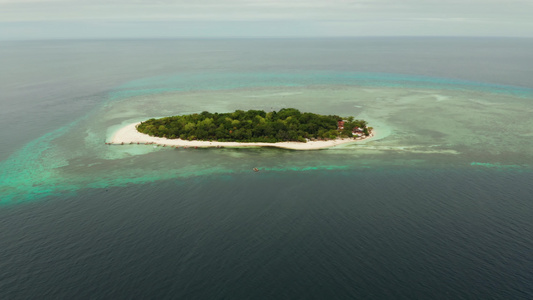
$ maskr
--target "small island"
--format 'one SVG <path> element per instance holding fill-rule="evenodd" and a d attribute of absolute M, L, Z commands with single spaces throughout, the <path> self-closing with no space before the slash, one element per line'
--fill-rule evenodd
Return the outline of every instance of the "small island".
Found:
<path fill-rule="evenodd" d="M 285 108 L 278 111 L 267 112 L 260 110 L 250 110 L 246 111 L 240 110 L 230 113 L 210 113 L 206 111 L 199 114 L 182 115 L 149 120 L 140 123 L 136 128 L 139 132 L 158 137 L 173 139 L 178 138 L 184 140 L 204 140 L 226 142 L 261 142 L 272 143 L 293 141 L 305 143 L 309 140 L 327 140 L 357 136 L 369 135 L 366 120 L 356 120 L 352 117 L 342 118 L 336 115 L 322 115 L 311 113 L 302 113 L 298 110 L 293 108 Z"/>
<path fill-rule="evenodd" d="M 206 112 L 153 119 L 129 125 L 116 132 L 110 144 L 155 144 L 174 147 L 218 147 L 227 146 L 232 147 L 269 146 L 299 150 L 319 149 L 364 139 L 373 135 L 371 127 L 367 127 L 367 122 L 363 120 L 357 120 L 352 117 L 342 117 L 335 115 L 321 115 L 307 112 L 303 113 L 294 108 L 285 108 L 278 111 L 267 112 L 260 110 L 239 110 L 229 113 L 212 113 Z"/>

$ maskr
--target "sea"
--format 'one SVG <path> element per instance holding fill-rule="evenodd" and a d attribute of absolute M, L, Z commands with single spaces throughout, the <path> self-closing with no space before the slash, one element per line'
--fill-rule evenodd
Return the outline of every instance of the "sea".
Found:
<path fill-rule="evenodd" d="M 367 37 L 363 38 L 167 39 L 1 41 L 0 49 L 0 299 L 533 299 L 533 38 Z M 269 111 L 289 107 L 308 112 L 349 116 L 366 120 L 376 133 L 374 138 L 323 150 L 297 151 L 272 148 L 238 148 L 184 149 L 141 144 L 107 145 L 115 131 L 128 124 L 152 118 L 182 114 L 257 109 Z"/>

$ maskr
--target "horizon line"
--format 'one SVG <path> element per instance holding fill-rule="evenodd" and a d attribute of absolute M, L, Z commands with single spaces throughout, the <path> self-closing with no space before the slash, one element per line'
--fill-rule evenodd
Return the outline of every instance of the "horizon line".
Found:
<path fill-rule="evenodd" d="M 82 37 L 38 38 L 5 38 L 0 37 L 0 42 L 13 42 L 36 41 L 97 41 L 102 40 L 106 41 L 113 40 L 122 41 L 135 40 L 254 40 L 295 39 L 307 40 L 320 39 L 392 39 L 396 38 L 400 39 L 405 38 L 421 38 L 444 39 L 454 38 L 455 39 L 533 39 L 533 36 L 497 36 L 473 35 L 469 36 L 463 35 L 367 35 L 360 36 L 222 36 L 196 36 L 158 37 Z"/>

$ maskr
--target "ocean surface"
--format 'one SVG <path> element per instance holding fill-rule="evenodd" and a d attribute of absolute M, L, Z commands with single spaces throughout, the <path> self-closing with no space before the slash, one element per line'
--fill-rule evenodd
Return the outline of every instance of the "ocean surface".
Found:
<path fill-rule="evenodd" d="M 0 253 L 0 299 L 526 299 L 533 299 L 533 39 L 497 38 L 356 38 L 348 39 L 255 39 L 105 40 L 0 42 Z M 278 110 L 286 106 L 320 114 L 335 114 L 365 119 L 377 134 L 369 140 L 318 151 L 294 151 L 270 148 L 175 149 L 150 145 L 105 145 L 115 131 L 123 126 L 150 118 L 207 111 L 225 112 L 240 109 Z"/>

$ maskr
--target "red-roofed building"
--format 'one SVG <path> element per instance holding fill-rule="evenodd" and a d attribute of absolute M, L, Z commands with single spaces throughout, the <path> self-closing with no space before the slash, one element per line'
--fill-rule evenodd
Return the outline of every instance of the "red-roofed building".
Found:
<path fill-rule="evenodd" d="M 358 136 L 362 136 L 362 134 L 364 131 L 364 130 L 358 127 L 354 127 L 352 131 L 352 135 Z"/>
<path fill-rule="evenodd" d="M 342 121 L 338 121 L 338 130 L 343 130 L 344 128 L 344 126 L 345 122 L 341 120 Z"/>

